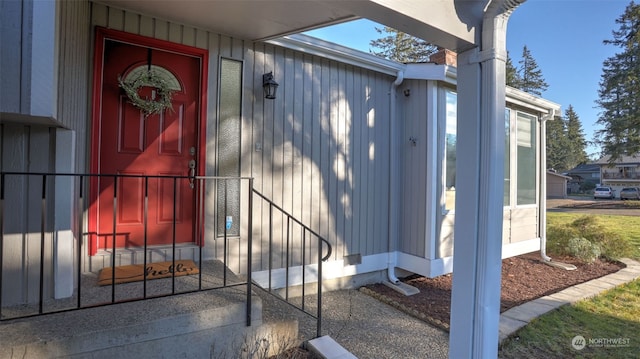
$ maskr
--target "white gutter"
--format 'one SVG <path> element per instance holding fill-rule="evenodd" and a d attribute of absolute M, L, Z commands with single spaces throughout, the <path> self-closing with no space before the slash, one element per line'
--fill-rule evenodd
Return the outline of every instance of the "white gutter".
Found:
<path fill-rule="evenodd" d="M 354 49 L 303 34 L 293 34 L 284 37 L 276 38 L 266 41 L 267 43 L 333 60 L 389 75 L 396 75 L 400 71 L 404 71 L 407 65 L 400 63 L 385 59 L 375 55 Z"/>
<path fill-rule="evenodd" d="M 539 206 L 539 214 L 540 252 L 543 261 L 550 262 L 551 258 L 547 256 L 546 251 L 546 179 L 547 175 L 546 164 L 546 120 L 552 120 L 556 114 L 555 109 L 551 109 L 548 114 L 541 116 L 540 121 L 541 151 L 540 177 Z"/>
<path fill-rule="evenodd" d="M 399 152 L 397 148 L 397 141 L 395 133 L 396 122 L 396 98 L 395 93 L 398 86 L 403 82 L 404 76 L 404 71 L 398 71 L 396 79 L 391 85 L 389 94 L 390 96 L 390 115 L 389 120 L 390 124 L 389 137 L 390 156 L 389 185 L 388 197 L 389 203 L 389 209 L 388 220 L 389 224 L 388 231 L 388 278 L 391 283 L 397 284 L 401 281 L 395 276 L 395 268 L 397 260 L 396 249 L 398 241 L 398 218 L 397 214 L 399 213 L 397 202 L 399 196 L 396 192 L 399 187 L 396 185 L 399 172 Z"/>

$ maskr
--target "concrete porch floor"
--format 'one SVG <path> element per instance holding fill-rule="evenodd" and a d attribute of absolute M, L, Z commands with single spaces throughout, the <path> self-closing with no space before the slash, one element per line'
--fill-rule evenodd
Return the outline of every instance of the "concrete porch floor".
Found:
<path fill-rule="evenodd" d="M 247 285 L 238 286 L 89 308 L 7 321 L 0 323 L 0 358 L 115 358 L 143 358 L 210 357 L 214 358 L 235 357 L 247 343 L 269 343 L 271 352 L 281 345 L 299 345 L 297 320 L 291 316 L 281 315 L 271 315 L 267 320 L 263 315 L 263 299 L 252 291 L 251 326 L 246 327 Z M 111 301 L 111 286 L 97 286 L 97 273 L 87 273 L 82 278 L 82 306 L 94 305 Z M 222 287 L 224 266 L 219 262 L 205 262 L 202 267 L 202 288 Z M 116 285 L 116 300 L 131 300 L 142 296 L 142 281 Z M 172 286 L 171 278 L 147 281 L 147 296 L 170 294 Z M 198 289 L 198 275 L 175 277 L 175 292 L 183 292 Z M 63 300 L 48 300 L 44 306 L 45 311 L 50 311 L 70 308 L 78 304 L 76 295 Z M 21 306 L 3 309 L 3 318 L 38 311 L 36 306 Z M 245 281 L 227 270 L 227 284 L 241 283 Z"/>

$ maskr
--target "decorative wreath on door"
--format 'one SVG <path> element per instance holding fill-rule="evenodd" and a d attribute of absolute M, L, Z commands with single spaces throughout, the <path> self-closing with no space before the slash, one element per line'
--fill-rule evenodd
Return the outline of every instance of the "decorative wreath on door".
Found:
<path fill-rule="evenodd" d="M 119 87 L 123 89 L 132 105 L 141 110 L 145 117 L 154 114 L 159 114 L 168 109 L 173 110 L 171 101 L 173 92 L 170 87 L 169 83 L 161 76 L 152 70 L 143 72 L 131 81 L 124 81 L 119 75 L 118 78 Z M 139 93 L 139 89 L 143 87 L 153 87 L 155 95 L 150 98 L 142 98 Z"/>

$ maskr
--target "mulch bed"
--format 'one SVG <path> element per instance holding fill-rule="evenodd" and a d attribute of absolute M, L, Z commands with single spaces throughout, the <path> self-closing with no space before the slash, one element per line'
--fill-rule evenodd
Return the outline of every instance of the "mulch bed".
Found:
<path fill-rule="evenodd" d="M 624 268 L 624 264 L 617 262 L 597 261 L 591 264 L 583 264 L 573 258 L 552 258 L 555 261 L 574 264 L 578 269 L 570 271 L 550 266 L 541 262 L 539 252 L 526 254 L 502 260 L 501 312 L 524 303 L 559 291 L 568 287 L 610 274 Z M 405 296 L 382 284 L 376 284 L 362 287 L 361 291 L 387 303 L 407 313 L 446 330 L 449 329 L 452 275 L 448 274 L 434 278 L 427 278 L 420 276 L 414 276 L 403 279 L 404 282 L 419 289 L 420 293 L 410 296 Z"/>

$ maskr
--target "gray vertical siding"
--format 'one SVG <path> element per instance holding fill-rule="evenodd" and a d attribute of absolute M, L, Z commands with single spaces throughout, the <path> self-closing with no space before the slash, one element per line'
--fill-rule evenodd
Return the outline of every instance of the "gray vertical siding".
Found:
<path fill-rule="evenodd" d="M 11 209 L 4 212 L 4 262 L 2 300 L 7 303 L 35 302 L 39 297 L 41 233 L 41 177 L 7 177 L 5 202 Z M 83 171 L 86 158 L 86 132 L 89 115 L 88 109 L 90 64 L 89 47 L 89 2 L 56 2 L 60 17 L 57 23 L 58 73 L 57 80 L 56 123 L 51 122 L 51 126 L 63 126 L 77 133 L 77 140 L 76 167 L 79 172 Z M 55 155 L 56 131 L 48 126 L 29 123 L 25 117 L 24 124 L 17 120 L 0 124 L 0 170 L 5 171 L 28 172 L 56 172 Z M 2 68 L 3 89 L 14 87 L 16 91 L 2 91 L 2 111 L 27 114 L 25 108 L 27 100 L 20 84 L 26 80 L 20 70 L 22 62 L 27 61 L 30 54 L 24 51 L 2 51 Z M 30 19 L 10 9 L 15 6 L 21 6 L 21 2 L 2 2 L 3 22 L 3 42 L 6 38 L 4 33 L 7 16 L 11 18 L 11 28 L 21 29 L 20 23 Z M 51 294 L 52 284 L 53 263 L 44 261 L 45 296 Z M 47 212 L 53 211 L 54 187 L 52 181 L 47 188 Z M 51 257 L 53 239 L 48 234 L 45 238 L 45 258 Z M 54 223 L 46 223 L 46 231 L 51 231 Z"/>
<path fill-rule="evenodd" d="M 399 251 L 422 257 L 425 255 L 427 236 L 426 232 L 427 210 L 428 206 L 425 202 L 427 197 L 426 191 L 429 185 L 427 171 L 432 171 L 437 169 L 428 169 L 425 164 L 433 149 L 433 145 L 430 141 L 429 122 L 435 120 L 428 117 L 429 98 L 427 92 L 427 81 L 406 81 L 400 89 L 408 88 L 411 92 L 409 97 L 400 94 L 398 98 L 398 104 L 404 111 L 401 119 L 403 131 L 400 143 L 400 151 L 402 155 L 402 214 L 401 221 Z M 416 138 L 415 147 L 408 138 Z"/>
<path fill-rule="evenodd" d="M 1 1 L 0 6 L 0 43 L 4 46 L 10 43 L 10 48 L 17 50 L 12 51 L 2 51 L 0 54 L 0 79 L 2 79 L 3 87 L 7 86 L 14 91 L 2 90 L 0 98 L 0 112 L 8 112 L 19 113 L 21 109 L 21 102 L 22 86 L 21 71 L 17 70 L 21 68 L 22 55 L 22 22 L 23 20 L 22 3 L 17 1 Z"/>
<path fill-rule="evenodd" d="M 370 71 L 258 42 L 246 62 L 247 78 L 253 77 L 256 84 L 245 96 L 245 118 L 253 118 L 253 124 L 244 128 L 252 132 L 243 132 L 243 139 L 250 154 L 251 171 L 243 174 L 255 176 L 257 189 L 327 238 L 334 246 L 334 260 L 340 260 L 344 255 L 355 254 L 368 255 L 386 251 L 388 204 L 388 111 L 390 78 Z M 277 100 L 265 100 L 261 94 L 261 75 L 272 70 L 280 85 Z M 268 213 L 266 206 L 262 210 L 260 229 L 267 228 Z M 248 99 L 256 98 L 250 105 Z"/>
<path fill-rule="evenodd" d="M 87 158 L 88 133 L 90 114 L 89 104 L 91 96 L 90 80 L 92 67 L 90 46 L 92 42 L 91 37 L 92 33 L 89 20 L 90 3 L 82 1 L 63 1 L 58 3 L 59 18 L 58 83 L 57 97 L 58 120 L 63 126 L 76 132 L 76 160 L 76 172 L 86 172 Z"/>
<path fill-rule="evenodd" d="M 2 290 L 4 303 L 14 303 L 33 302 L 38 299 L 40 282 L 41 224 L 42 214 L 41 210 L 42 176 L 27 177 L 7 176 L 5 186 L 5 204 L 4 219 Z M 2 124 L 2 138 L 0 152 L 3 171 L 13 171 L 48 172 L 52 170 L 48 157 L 43 155 L 52 144 L 52 136 L 48 128 L 15 124 Z M 45 260 L 45 294 L 51 293 L 51 263 Z M 44 240 L 45 246 L 45 257 L 50 257 L 51 249 L 51 239 L 48 235 Z M 51 229 L 51 223 L 45 223 L 47 231 Z M 47 186 L 47 193 L 51 194 L 51 186 Z"/>

